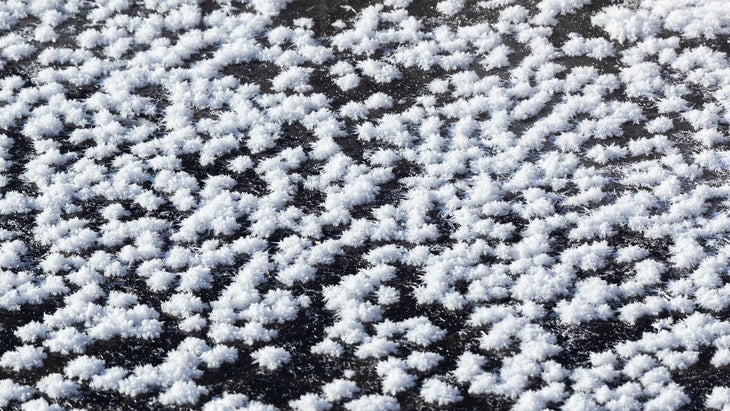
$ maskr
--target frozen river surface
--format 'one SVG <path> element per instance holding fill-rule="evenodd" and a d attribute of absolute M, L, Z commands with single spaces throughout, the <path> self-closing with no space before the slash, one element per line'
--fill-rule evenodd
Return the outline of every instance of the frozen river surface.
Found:
<path fill-rule="evenodd" d="M 619 410 L 730 409 L 730 134 L 730 6 L 723 0 L 387 0 L 379 1 L 234 0 L 9 0 L 0 2 L 0 409 L 157 409 L 349 411 L 514 409 Z"/>

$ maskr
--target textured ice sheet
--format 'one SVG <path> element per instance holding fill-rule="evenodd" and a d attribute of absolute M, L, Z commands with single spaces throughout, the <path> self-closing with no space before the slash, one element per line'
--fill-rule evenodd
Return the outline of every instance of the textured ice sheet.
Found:
<path fill-rule="evenodd" d="M 457 0 L 311 1 L 262 0 L 0 1 L 0 407 L 28 409 L 388 410 L 437 409 L 729 409 L 730 337 L 728 130 L 730 120 L 729 7 L 724 1 Z"/>

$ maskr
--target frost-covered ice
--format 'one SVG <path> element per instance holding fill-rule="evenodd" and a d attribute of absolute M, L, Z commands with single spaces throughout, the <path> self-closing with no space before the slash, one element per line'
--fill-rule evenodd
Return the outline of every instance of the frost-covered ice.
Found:
<path fill-rule="evenodd" d="M 384 0 L 380 1 L 228 0 L 8 0 L 0 8 L 0 407 L 30 410 L 90 409 L 321 410 L 379 411 L 420 409 L 611 410 L 730 409 L 730 269 L 730 138 L 730 8 L 724 0 Z"/>

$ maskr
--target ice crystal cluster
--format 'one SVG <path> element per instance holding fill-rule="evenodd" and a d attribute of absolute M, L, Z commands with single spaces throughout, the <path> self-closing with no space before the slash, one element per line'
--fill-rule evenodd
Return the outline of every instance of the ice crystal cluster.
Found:
<path fill-rule="evenodd" d="M 0 0 L 0 409 L 155 409 L 348 411 L 513 409 L 618 410 L 730 409 L 730 140 L 730 7 L 725 0 L 318 0 Z"/>

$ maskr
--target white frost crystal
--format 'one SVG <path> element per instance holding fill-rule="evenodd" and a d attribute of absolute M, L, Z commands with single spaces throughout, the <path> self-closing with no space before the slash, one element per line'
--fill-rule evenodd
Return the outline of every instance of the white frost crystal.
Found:
<path fill-rule="evenodd" d="M 66 398 L 74 396 L 80 385 L 73 381 L 65 380 L 61 374 L 55 373 L 54 374 L 50 374 L 43 378 L 36 384 L 37 388 L 51 398 Z"/>
<path fill-rule="evenodd" d="M 172 386 L 159 397 L 160 403 L 166 405 L 173 405 L 196 404 L 200 396 L 207 394 L 208 390 L 204 387 L 201 387 L 190 381 L 175 381 Z"/>
<path fill-rule="evenodd" d="M 15 350 L 5 352 L 0 359 L 0 366 L 6 368 L 10 368 L 14 370 L 30 369 L 41 366 L 44 360 L 47 356 L 42 348 L 26 345 L 17 347 Z"/>
<path fill-rule="evenodd" d="M 421 387 L 420 396 L 427 402 L 439 405 L 446 405 L 460 401 L 462 397 L 459 393 L 458 389 L 452 385 L 433 378 L 425 381 Z"/>
<path fill-rule="evenodd" d="M 266 346 L 252 353 L 252 357 L 255 363 L 261 367 L 271 371 L 275 370 L 291 360 L 291 355 L 283 348 L 271 346 Z"/>
<path fill-rule="evenodd" d="M 12 401 L 24 401 L 30 398 L 30 397 L 35 391 L 30 387 L 18 384 L 8 379 L 0 380 L 0 406 L 5 407 Z"/>

